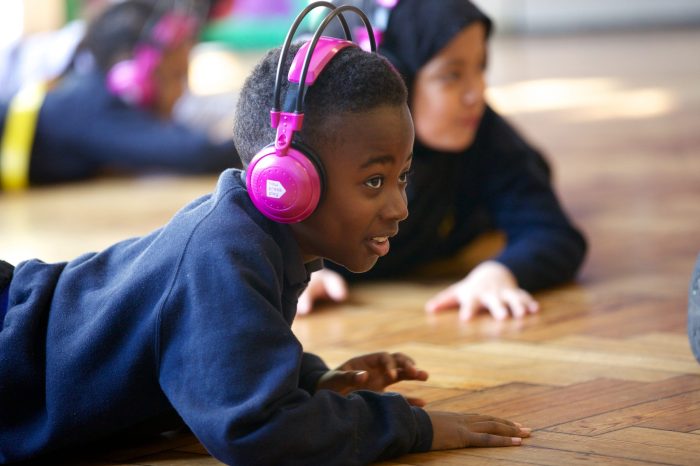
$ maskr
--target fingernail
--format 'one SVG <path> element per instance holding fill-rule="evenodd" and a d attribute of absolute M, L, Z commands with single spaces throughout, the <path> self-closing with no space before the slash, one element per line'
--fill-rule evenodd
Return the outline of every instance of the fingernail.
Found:
<path fill-rule="evenodd" d="M 511 439 L 513 444 L 516 445 L 520 445 L 522 443 L 522 439 L 519 437 L 512 437 Z"/>
<path fill-rule="evenodd" d="M 520 430 L 521 432 L 529 435 L 531 433 L 532 429 L 530 428 L 522 428 L 521 426 Z"/>

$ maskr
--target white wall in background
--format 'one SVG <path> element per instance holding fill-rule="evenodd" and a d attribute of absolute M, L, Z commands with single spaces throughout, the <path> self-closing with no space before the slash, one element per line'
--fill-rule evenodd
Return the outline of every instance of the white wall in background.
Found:
<path fill-rule="evenodd" d="M 700 0 L 472 0 L 490 15 L 495 22 L 499 33 L 516 32 L 539 33 L 588 31 L 642 27 L 655 27 L 700 25 Z"/>

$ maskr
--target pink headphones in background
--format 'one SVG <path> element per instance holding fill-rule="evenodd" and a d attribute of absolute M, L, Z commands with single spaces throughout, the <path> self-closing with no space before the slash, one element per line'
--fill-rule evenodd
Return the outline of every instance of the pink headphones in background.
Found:
<path fill-rule="evenodd" d="M 391 12 L 400 0 L 363 0 L 361 2 L 371 18 L 373 26 L 373 32 L 375 43 L 379 46 L 382 42 L 384 32 L 387 28 L 388 23 Z M 354 28 L 352 32 L 355 36 L 358 43 L 363 50 L 369 50 L 370 43 L 367 29 L 361 25 Z M 352 3 L 359 3 L 356 0 Z"/>
<path fill-rule="evenodd" d="M 157 93 L 157 86 L 154 80 L 153 74 L 160 62 L 164 51 L 172 48 L 193 37 L 197 30 L 200 21 L 189 11 L 170 10 L 162 15 L 149 30 L 147 39 L 139 41 L 134 50 L 132 58 L 116 63 L 107 74 L 107 87 L 113 94 L 118 96 L 126 103 L 144 108 L 152 106 L 156 99 Z"/>
<path fill-rule="evenodd" d="M 288 33 L 280 54 L 275 82 L 273 107 L 270 112 L 271 126 L 277 130 L 275 141 L 265 147 L 254 156 L 246 170 L 246 187 L 252 202 L 266 217 L 281 223 L 297 223 L 309 217 L 317 207 L 325 188 L 325 171 L 319 157 L 309 148 L 297 141 L 293 141 L 294 133 L 302 130 L 303 118 L 303 101 L 307 88 L 312 85 L 328 63 L 340 51 L 348 46 L 359 47 L 352 41 L 352 36 L 342 13 L 350 10 L 362 19 L 370 39 L 371 51 L 376 53 L 376 45 L 370 22 L 361 9 L 347 5 L 337 7 L 328 1 L 318 1 L 309 5 L 297 16 Z M 332 9 L 318 27 L 311 40 L 305 43 L 296 54 L 290 67 L 288 78 L 290 82 L 284 109 L 280 109 L 280 101 L 282 69 L 292 40 L 300 23 L 309 12 L 320 6 Z M 342 25 L 347 40 L 321 36 L 326 27 L 337 15 Z"/>

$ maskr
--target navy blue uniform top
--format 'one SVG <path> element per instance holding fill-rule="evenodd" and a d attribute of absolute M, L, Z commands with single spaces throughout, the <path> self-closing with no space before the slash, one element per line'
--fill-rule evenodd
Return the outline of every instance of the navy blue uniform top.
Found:
<path fill-rule="evenodd" d="M 288 226 L 265 219 L 252 205 L 237 170 L 223 172 L 215 191 L 183 208 L 168 224 L 146 236 L 123 241 L 99 253 L 86 254 L 70 262 L 49 264 L 34 259 L 17 265 L 9 288 L 9 305 L 0 333 L 0 462 L 17 461 L 116 432 L 175 410 L 212 455 L 225 463 L 247 465 L 300 464 L 360 464 L 405 453 L 430 449 L 433 429 L 426 411 L 409 405 L 401 395 L 359 391 L 346 396 L 313 387 L 328 367 L 317 357 L 305 352 L 291 330 L 297 298 L 308 282 L 310 267 L 303 264 L 301 252 Z"/>
<path fill-rule="evenodd" d="M 227 168 L 241 166 L 233 141 L 215 143 L 205 134 L 170 120 L 160 119 L 151 112 L 128 105 L 107 90 L 103 73 L 95 71 L 69 74 L 54 88 L 48 92 L 39 113 L 30 159 L 29 182 L 35 185 L 80 180 L 113 171 L 132 173 L 162 171 L 197 174 L 204 173 L 217 173 Z M 0 136 L 4 128 L 9 102 L 0 103 Z"/>

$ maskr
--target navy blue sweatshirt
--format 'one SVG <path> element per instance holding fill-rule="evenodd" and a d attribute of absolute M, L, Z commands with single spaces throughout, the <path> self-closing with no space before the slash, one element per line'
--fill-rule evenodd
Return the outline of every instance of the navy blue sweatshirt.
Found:
<path fill-rule="evenodd" d="M 289 227 L 266 219 L 252 206 L 237 169 L 224 171 L 214 192 L 181 209 L 167 225 L 146 236 L 123 241 L 99 253 L 86 254 L 70 262 L 49 264 L 34 259 L 17 265 L 10 284 L 8 308 L 0 333 L 0 463 L 15 462 L 109 435 L 175 411 L 214 457 L 226 463 L 246 465 L 299 464 L 361 464 L 410 452 L 429 450 L 432 440 L 432 426 L 425 410 L 409 406 L 401 395 L 359 391 L 346 396 L 313 387 L 328 368 L 317 356 L 306 353 L 291 331 L 298 296 L 305 287 L 313 267 L 305 264 Z"/>
<path fill-rule="evenodd" d="M 438 259 L 449 257 L 465 247 L 480 234 L 493 229 L 501 231 L 507 236 L 506 246 L 495 259 L 509 268 L 523 289 L 535 290 L 560 284 L 574 278 L 584 259 L 587 247 L 584 237 L 568 218 L 557 198 L 552 186 L 548 164 L 541 154 L 524 140 L 506 120 L 487 106 L 473 143 L 462 152 L 450 153 L 438 151 L 424 145 L 418 138 L 414 147 L 413 174 L 407 189 L 410 216 L 402 224 L 398 236 L 392 240 L 391 250 L 369 273 L 357 275 L 351 274 L 341 267 L 332 267 L 350 279 L 385 278 L 408 272 L 414 267 Z M 380 50 L 394 65 L 404 78 L 410 92 L 419 70 L 444 48 L 456 35 L 475 22 L 484 23 L 488 36 L 492 29 L 492 21 L 469 0 L 401 0 L 390 13 Z M 350 0 L 359 5 L 374 18 L 373 10 L 381 7 L 371 0 Z M 338 5 L 348 0 L 337 0 Z"/>
<path fill-rule="evenodd" d="M 241 166 L 232 141 L 217 143 L 210 140 L 207 135 L 170 120 L 162 120 L 151 112 L 128 105 L 107 90 L 103 73 L 96 70 L 90 72 L 69 74 L 61 80 L 57 87 L 48 92 L 39 113 L 30 160 L 29 183 L 35 185 L 87 179 L 108 172 L 170 172 L 194 174 L 218 173 L 227 168 Z M 0 103 L 0 136 L 4 128 L 9 102 Z"/>

